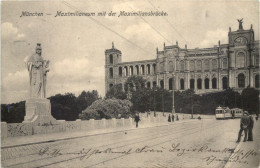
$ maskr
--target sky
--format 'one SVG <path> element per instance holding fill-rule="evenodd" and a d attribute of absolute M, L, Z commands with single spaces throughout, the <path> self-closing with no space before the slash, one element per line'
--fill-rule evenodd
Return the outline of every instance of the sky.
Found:
<path fill-rule="evenodd" d="M 251 23 L 255 32 L 255 39 L 259 40 L 259 6 L 258 1 L 253 0 L 241 1 L 230 1 L 218 0 L 212 1 L 206 0 L 202 1 L 194 0 L 179 1 L 173 0 L 107 0 L 103 1 L 93 0 L 88 0 L 84 1 L 3 1 L 1 4 L 1 104 L 19 102 L 29 98 L 29 75 L 24 62 L 25 58 L 30 56 L 35 53 L 35 48 L 37 43 L 42 43 L 42 57 L 46 60 L 50 60 L 50 71 L 47 78 L 47 98 L 56 94 L 74 93 L 77 97 L 83 90 L 88 91 L 97 90 L 103 98 L 105 95 L 105 50 L 112 48 L 112 42 L 114 42 L 116 48 L 122 51 L 122 62 L 156 59 L 156 46 L 162 51 L 164 41 L 166 46 L 174 44 L 178 41 L 179 46 L 183 48 L 187 43 L 188 49 L 208 47 L 213 47 L 220 40 L 222 44 L 227 44 L 229 27 L 235 32 L 238 28 L 238 24 L 237 19 L 243 18 L 243 25 L 244 29 L 250 29 Z M 106 12 L 106 16 L 97 16 L 89 17 L 85 16 L 77 17 L 55 17 L 57 11 L 68 12 L 82 11 L 83 12 Z M 163 11 L 167 13 L 167 16 L 146 16 L 142 17 L 136 16 L 130 16 L 118 17 L 120 11 L 132 12 L 133 11 Z M 43 16 L 27 16 L 20 17 L 23 11 L 43 13 Z M 108 16 L 109 12 L 116 12 L 116 16 Z"/>

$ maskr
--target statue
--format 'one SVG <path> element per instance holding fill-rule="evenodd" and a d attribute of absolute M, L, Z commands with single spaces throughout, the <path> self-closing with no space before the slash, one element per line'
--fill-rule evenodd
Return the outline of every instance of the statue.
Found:
<path fill-rule="evenodd" d="M 48 60 L 43 60 L 42 55 L 41 57 L 42 51 L 41 45 L 39 42 L 36 47 L 36 53 L 31 56 L 30 57 L 25 59 L 26 66 L 28 70 L 30 79 L 30 98 L 26 100 L 25 106 L 25 110 L 26 114 L 24 118 L 24 123 L 33 123 L 33 125 L 37 125 L 39 126 L 43 124 L 49 123 L 53 123 L 51 124 L 57 123 L 56 119 L 51 115 L 51 105 L 50 100 L 46 98 L 46 90 L 47 74 L 49 71 L 49 65 L 50 61 Z"/>
<path fill-rule="evenodd" d="M 26 63 L 28 71 L 29 71 L 30 83 L 30 98 L 46 98 L 46 85 L 47 79 L 46 81 L 47 76 L 47 72 L 49 72 L 49 60 L 43 60 L 42 56 L 41 55 L 42 51 L 40 42 L 39 44 L 38 42 L 36 49 L 36 54 L 32 55 Z"/>
<path fill-rule="evenodd" d="M 243 21 L 243 17 L 242 19 L 238 20 L 240 19 L 237 19 L 239 23 L 239 30 L 243 30 L 243 24 L 242 26 Z"/>

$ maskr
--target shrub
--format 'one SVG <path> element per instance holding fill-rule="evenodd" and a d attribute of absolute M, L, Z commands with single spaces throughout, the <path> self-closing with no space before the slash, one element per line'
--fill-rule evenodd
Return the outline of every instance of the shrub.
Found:
<path fill-rule="evenodd" d="M 90 106 L 83 111 L 82 112 L 79 116 L 80 118 L 84 120 L 91 119 L 99 119 L 106 118 L 104 119 L 118 118 L 122 117 L 123 118 L 127 118 L 133 115 L 131 113 L 132 103 L 128 100 L 123 100 L 117 99 L 111 98 L 113 99 L 100 99 L 96 101 Z"/>

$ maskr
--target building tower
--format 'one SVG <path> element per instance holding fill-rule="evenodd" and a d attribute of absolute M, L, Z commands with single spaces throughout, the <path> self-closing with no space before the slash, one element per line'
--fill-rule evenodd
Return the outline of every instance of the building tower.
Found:
<path fill-rule="evenodd" d="M 121 51 L 117 49 L 114 47 L 114 43 L 112 41 L 112 48 L 110 49 L 105 50 L 105 93 L 107 93 L 107 92 L 112 86 L 116 84 L 116 78 L 118 75 L 118 67 L 116 65 L 122 61 L 121 56 Z"/>

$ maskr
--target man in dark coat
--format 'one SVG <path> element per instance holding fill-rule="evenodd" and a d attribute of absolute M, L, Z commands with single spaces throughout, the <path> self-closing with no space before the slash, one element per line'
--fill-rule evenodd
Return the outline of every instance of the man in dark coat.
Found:
<path fill-rule="evenodd" d="M 135 119 L 136 125 L 136 129 L 138 127 L 138 123 L 140 120 L 139 114 L 136 113 L 135 117 L 134 121 Z"/>
<path fill-rule="evenodd" d="M 244 132 L 244 142 L 246 142 L 247 138 L 248 127 L 250 122 L 248 115 L 248 112 L 246 111 L 244 111 L 242 118 L 241 116 L 240 125 L 240 131 L 239 131 L 237 143 L 240 142 L 241 137 L 243 130 Z"/>
<path fill-rule="evenodd" d="M 168 122 L 171 122 L 171 118 L 170 113 L 168 117 Z"/>
<path fill-rule="evenodd" d="M 172 116 L 172 122 L 174 122 L 174 113 Z"/>
<path fill-rule="evenodd" d="M 246 141 L 253 141 L 253 135 L 252 131 L 254 123 L 254 120 L 252 114 L 250 114 L 249 117 L 250 123 L 249 121 L 248 130 L 248 140 Z"/>

